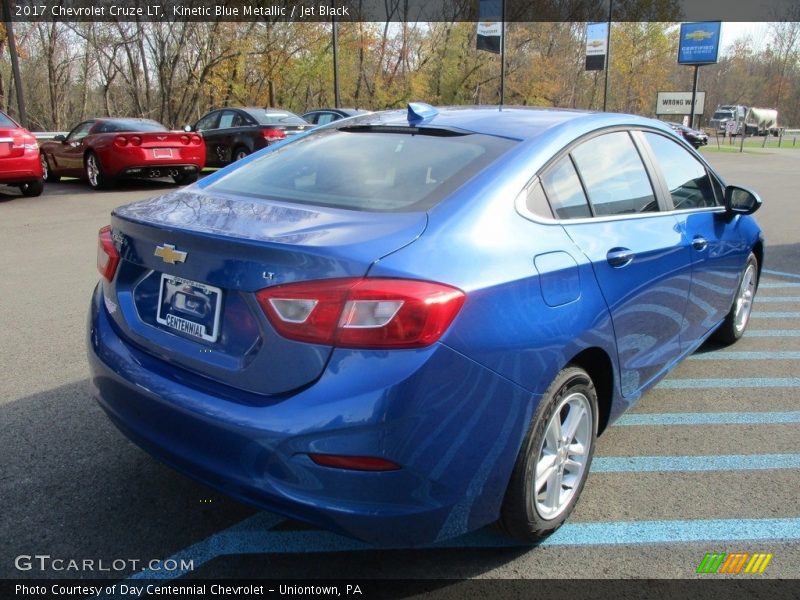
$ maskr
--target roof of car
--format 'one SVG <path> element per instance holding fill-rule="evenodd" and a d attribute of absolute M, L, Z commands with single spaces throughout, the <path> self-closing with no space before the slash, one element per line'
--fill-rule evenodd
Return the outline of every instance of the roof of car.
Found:
<path fill-rule="evenodd" d="M 362 109 L 351 108 L 347 107 L 342 107 L 338 108 L 319 108 L 306 111 L 304 114 L 308 114 L 320 112 L 334 112 L 347 115 L 352 116 L 369 113 L 370 111 Z"/>
<path fill-rule="evenodd" d="M 540 136 L 544 132 L 565 124 L 571 129 L 588 131 L 604 126 L 627 125 L 650 125 L 666 130 L 666 126 L 652 119 L 631 115 L 616 113 L 603 113 L 580 110 L 551 108 L 480 106 L 456 106 L 454 107 L 437 107 L 435 116 L 426 119 L 421 126 L 458 129 L 478 133 L 499 136 L 521 140 L 529 140 Z M 408 125 L 408 110 L 394 110 L 368 114 L 349 120 L 350 125 Z"/>
<path fill-rule="evenodd" d="M 239 107 L 240 110 L 256 112 L 260 112 L 276 114 L 296 114 L 286 109 L 279 108 L 263 107 Z"/>

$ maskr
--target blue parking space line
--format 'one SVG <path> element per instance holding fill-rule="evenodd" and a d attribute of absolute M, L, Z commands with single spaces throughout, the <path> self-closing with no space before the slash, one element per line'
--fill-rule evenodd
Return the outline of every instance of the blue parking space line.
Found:
<path fill-rule="evenodd" d="M 756 296 L 755 301 L 757 303 L 785 303 L 800 302 L 800 296 Z"/>
<path fill-rule="evenodd" d="M 753 311 L 750 318 L 755 319 L 783 318 L 790 319 L 800 318 L 800 312 L 767 311 Z"/>
<path fill-rule="evenodd" d="M 712 351 L 710 352 L 696 353 L 687 358 L 690 360 L 705 360 L 709 361 L 714 360 L 796 360 L 800 359 L 800 351 L 786 351 L 768 352 L 764 351 L 746 352 L 718 351 Z"/>
<path fill-rule="evenodd" d="M 758 289 L 781 289 L 796 288 L 800 288 L 800 283 L 788 282 L 759 282 Z"/>
<path fill-rule="evenodd" d="M 162 560 L 162 565 L 168 560 L 174 560 L 180 565 L 182 561 L 194 561 L 195 568 L 217 556 L 242 553 L 242 545 L 255 533 L 266 536 L 270 529 L 286 519 L 281 516 L 266 512 L 261 512 L 229 528 L 215 534 L 172 555 L 167 559 Z M 160 580 L 169 580 L 186 575 L 191 571 L 176 570 L 172 571 L 143 569 L 127 578 L 131 580 L 143 579 Z"/>
<path fill-rule="evenodd" d="M 703 389 L 726 388 L 764 388 L 787 387 L 800 387 L 800 378 L 732 378 L 728 379 L 718 378 L 711 378 L 707 379 L 666 379 L 657 384 L 655 388 L 666 389 Z"/>
<path fill-rule="evenodd" d="M 766 269 L 762 269 L 762 273 L 778 276 L 800 279 L 800 274 L 791 273 L 785 272 Z"/>
<path fill-rule="evenodd" d="M 790 469 L 800 469 L 800 454 L 761 454 L 757 455 L 684 456 L 652 456 L 644 457 L 640 456 L 622 457 L 594 457 L 591 468 L 592 473 L 658 472 L 732 471 L 747 470 Z"/>
<path fill-rule="evenodd" d="M 623 415 L 613 424 L 617 426 L 660 426 L 683 425 L 734 425 L 753 424 L 760 425 L 791 424 L 800 423 L 800 411 L 790 411 L 788 412 L 748 412 L 696 413 L 636 413 Z"/>
<path fill-rule="evenodd" d="M 745 337 L 800 337 L 800 329 L 778 330 L 767 329 L 763 330 L 755 329 L 748 329 L 745 333 Z"/>

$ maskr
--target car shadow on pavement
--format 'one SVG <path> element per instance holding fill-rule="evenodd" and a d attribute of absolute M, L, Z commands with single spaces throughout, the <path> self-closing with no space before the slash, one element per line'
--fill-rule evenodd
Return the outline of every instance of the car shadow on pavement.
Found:
<path fill-rule="evenodd" d="M 248 517 L 256 511 L 224 497 L 174 472 L 140 450 L 119 433 L 90 395 L 88 379 L 26 397 L 6 402 L 0 406 L 0 454 L 3 458 L 3 471 L 0 480 L 0 495 L 3 499 L 3 517 L 0 527 L 0 555 L 7 556 L 43 554 L 70 559 L 104 559 L 109 563 L 116 558 L 163 559 L 178 550 Z M 63 572 L 17 572 L 12 561 L 1 561 L 0 578 L 65 576 Z M 121 577 L 119 573 L 89 573 L 69 573 L 78 577 Z"/>
<path fill-rule="evenodd" d="M 88 379 L 0 404 L 0 452 L 4 465 L 0 483 L 4 512 L 0 528 L 0 554 L 7 556 L 46 554 L 54 558 L 103 560 L 107 565 L 116 559 L 162 560 L 262 513 L 226 497 L 171 470 L 141 450 L 119 433 L 90 395 Z M 264 531 L 270 551 L 253 555 L 228 553 L 200 565 L 190 577 L 295 578 L 471 578 L 501 566 L 528 551 L 530 547 L 471 547 L 454 542 L 453 547 L 398 550 L 361 548 L 346 550 L 354 543 L 344 538 L 339 545 L 334 535 L 291 520 L 276 520 L 277 525 Z M 11 560 L 0 563 L 0 578 L 38 577 L 126 578 L 132 571 L 108 572 L 18 571 Z M 281 550 L 280 539 L 300 535 L 303 550 Z"/>

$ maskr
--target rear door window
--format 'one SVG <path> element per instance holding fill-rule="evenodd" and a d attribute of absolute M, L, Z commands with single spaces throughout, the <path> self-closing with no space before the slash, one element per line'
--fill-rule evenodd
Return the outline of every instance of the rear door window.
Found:
<path fill-rule="evenodd" d="M 243 120 L 241 116 L 236 112 L 232 111 L 223 111 L 220 118 L 219 129 L 238 127 L 244 125 Z"/>
<path fill-rule="evenodd" d="M 566 156 L 562 159 L 541 178 L 547 198 L 556 217 L 562 219 L 586 218 L 592 216 L 590 209 L 579 178 L 570 157 Z"/>
<path fill-rule="evenodd" d="M 650 181 L 639 153 L 628 132 L 619 131 L 597 136 L 585 142 L 573 150 L 572 155 L 596 216 L 624 215 L 658 211 L 659 207 Z"/>

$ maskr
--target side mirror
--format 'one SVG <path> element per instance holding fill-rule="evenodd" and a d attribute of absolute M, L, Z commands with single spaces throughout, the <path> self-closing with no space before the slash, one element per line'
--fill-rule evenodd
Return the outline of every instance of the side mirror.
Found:
<path fill-rule="evenodd" d="M 62 142 L 62 143 L 66 141 L 66 137 L 64 135 L 60 134 L 55 136 L 51 139 L 56 142 Z"/>
<path fill-rule="evenodd" d="M 194 127 L 191 125 L 184 125 L 183 130 L 184 131 L 188 133 L 188 132 L 192 132 L 194 131 Z"/>
<path fill-rule="evenodd" d="M 762 201 L 758 195 L 754 192 L 745 188 L 734 185 L 730 185 L 725 188 L 725 206 L 726 212 L 733 215 L 737 214 L 748 215 L 753 213 L 760 208 Z"/>

